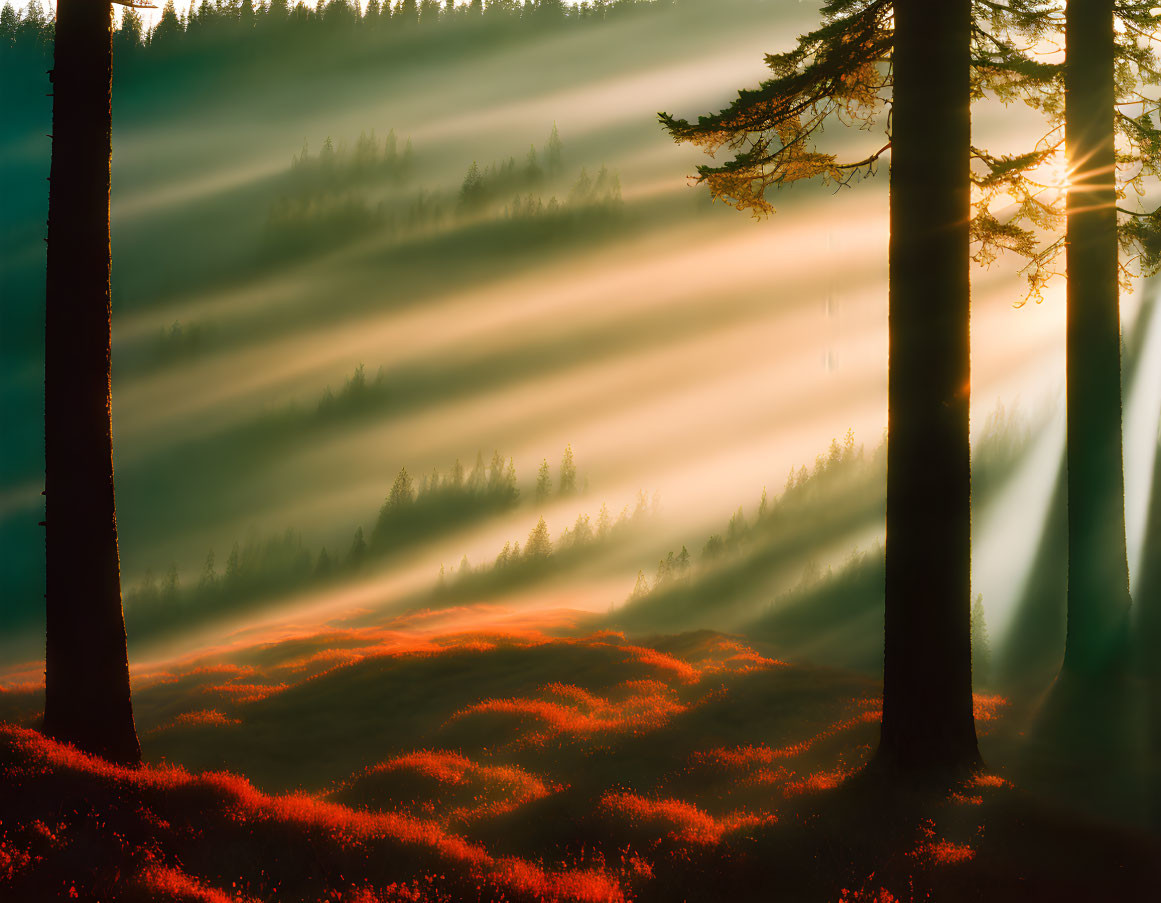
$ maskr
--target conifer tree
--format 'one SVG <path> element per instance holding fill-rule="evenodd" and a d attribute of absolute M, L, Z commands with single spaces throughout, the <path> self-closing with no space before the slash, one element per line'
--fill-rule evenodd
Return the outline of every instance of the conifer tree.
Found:
<path fill-rule="evenodd" d="M 392 18 L 394 24 L 408 26 L 418 24 L 419 20 L 419 9 L 417 0 L 401 0 L 396 6 Z"/>
<path fill-rule="evenodd" d="M 554 123 L 544 152 L 545 164 L 549 175 L 554 176 L 559 174 L 563 168 L 563 145 L 556 124 Z"/>
<path fill-rule="evenodd" d="M 987 686 L 991 679 L 991 649 L 982 600 L 982 596 L 978 594 L 972 608 L 971 621 L 971 634 L 973 681 L 974 685 L 979 687 Z"/>
<path fill-rule="evenodd" d="M 537 524 L 530 533 L 524 548 L 524 557 L 529 560 L 545 560 L 551 555 L 552 547 L 550 535 L 544 518 L 540 517 Z"/>
<path fill-rule="evenodd" d="M 544 502 L 551 494 L 552 488 L 551 472 L 547 459 L 545 458 L 539 468 L 535 492 L 535 498 L 538 503 Z"/>
<path fill-rule="evenodd" d="M 177 15 L 173 0 L 166 0 L 160 17 L 150 36 L 150 43 L 158 45 L 168 45 L 176 42 L 185 31 Z M 286 0 L 282 0 L 284 6 Z"/>
<path fill-rule="evenodd" d="M 1065 259 L 1067 314 L 1067 425 L 1068 615 L 1064 669 L 1091 678 L 1111 673 L 1125 662 L 1129 597 L 1124 508 L 1119 286 L 1134 270 L 1119 259 L 1119 250 L 1133 253 L 1137 271 L 1151 275 L 1161 269 L 1161 210 L 1130 210 L 1118 205 L 1130 188 L 1140 197 L 1146 196 L 1146 180 L 1161 175 L 1161 134 L 1154 120 L 1159 100 L 1141 89 L 1161 82 L 1155 53 L 1156 23 L 1152 5 L 1134 0 L 1071 0 L 1061 17 L 1060 4 L 1049 0 L 1010 0 L 994 14 L 997 27 L 1033 40 L 1064 30 L 1064 64 L 1036 63 L 997 41 L 996 61 L 1017 74 L 1007 91 L 1046 113 L 1053 127 L 1031 152 L 996 159 L 982 154 L 987 169 L 976 181 L 985 196 L 973 230 L 984 237 L 985 260 L 995 256 L 988 243 L 1029 256 L 1030 295 L 1039 300 L 1042 288 L 1052 277 L 1060 253 Z M 1064 143 L 1066 185 L 1046 185 L 1037 173 Z M 989 207 L 993 196 L 1000 192 L 1020 198 L 1015 213 L 1001 224 Z M 1061 217 L 1065 220 L 1064 235 L 1053 234 Z M 1048 232 L 1047 244 L 1040 245 L 1037 232 Z"/>
<path fill-rule="evenodd" d="M 577 473 L 571 445 L 567 445 L 563 454 L 559 470 L 558 493 L 562 498 L 576 493 L 576 481 Z"/>
<path fill-rule="evenodd" d="M 598 519 L 597 534 L 598 538 L 604 539 L 611 531 L 612 525 L 611 515 L 606 503 L 603 502 L 598 513 Z"/>
<path fill-rule="evenodd" d="M 586 514 L 582 514 L 578 516 L 573 529 L 573 538 L 574 544 L 579 546 L 586 544 L 592 540 L 593 536 L 593 531 L 590 522 L 590 517 Z"/>
<path fill-rule="evenodd" d="M 349 549 L 347 560 L 348 566 L 353 570 L 358 569 L 365 561 L 367 550 L 367 545 L 364 537 L 363 528 L 360 526 L 355 529 L 350 550 Z"/>
<path fill-rule="evenodd" d="M 1067 356 L 1068 613 L 1064 667 L 1086 674 L 1103 673 L 1124 660 L 1129 594 L 1124 508 L 1116 175 L 1114 141 L 1115 71 L 1114 0 L 1069 0 L 1066 7 L 1064 84 L 1065 88 L 1065 142 L 1070 182 L 1066 200 Z"/>
<path fill-rule="evenodd" d="M 774 209 L 764 195 L 768 188 L 814 176 L 843 184 L 891 150 L 890 185 L 887 549 L 883 719 L 876 766 L 887 774 L 947 774 L 975 767 L 978 761 L 971 693 L 970 624 L 970 486 L 968 415 L 971 34 L 971 0 L 831 0 L 823 6 L 823 26 L 801 38 L 795 50 L 766 58 L 776 76 L 753 91 L 743 91 L 730 107 L 693 124 L 662 114 L 662 122 L 676 139 L 736 152 L 732 161 L 697 169 L 713 196 L 761 214 Z M 888 144 L 861 159 L 844 162 L 815 148 L 819 130 L 832 113 L 869 125 L 878 113 L 885 88 L 892 89 Z"/>
<path fill-rule="evenodd" d="M 112 10 L 108 0 L 59 0 L 55 30 L 53 82 L 53 132 L 49 198 L 45 348 L 46 668 L 44 730 L 49 735 L 120 763 L 138 763 L 141 754 L 133 719 L 121 590 L 113 476 L 109 355 L 111 331 L 109 192 L 111 145 Z"/>
<path fill-rule="evenodd" d="M 403 509 L 411 505 L 415 499 L 414 481 L 405 467 L 402 467 L 385 501 L 385 509 L 393 512 Z"/>

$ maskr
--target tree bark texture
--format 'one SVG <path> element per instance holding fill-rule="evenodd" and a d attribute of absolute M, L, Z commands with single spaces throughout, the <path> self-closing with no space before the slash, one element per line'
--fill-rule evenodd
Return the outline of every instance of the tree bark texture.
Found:
<path fill-rule="evenodd" d="M 969 0 L 896 0 L 890 183 L 888 446 L 883 720 L 876 765 L 899 773 L 940 775 L 970 770 L 978 764 L 971 684 L 970 611 L 970 336 L 969 235 L 970 191 Z"/>
<path fill-rule="evenodd" d="M 110 392 L 110 231 L 109 208 L 111 143 L 111 5 L 101 0 L 58 0 L 53 78 L 53 130 L 50 178 L 47 264 L 45 410 L 46 488 L 46 689 L 44 731 L 49 735 L 115 761 L 130 763 L 141 759 L 133 720 L 120 582 L 113 479 Z"/>

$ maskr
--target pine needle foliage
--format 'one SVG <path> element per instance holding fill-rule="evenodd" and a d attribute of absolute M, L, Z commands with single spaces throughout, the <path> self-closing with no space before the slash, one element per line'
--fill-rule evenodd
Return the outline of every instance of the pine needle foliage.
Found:
<path fill-rule="evenodd" d="M 877 160 L 890 149 L 890 105 L 893 10 L 892 0 L 832 0 L 821 7 L 821 27 L 800 37 L 795 49 L 765 57 L 774 77 L 749 90 L 742 90 L 727 108 L 691 122 L 662 112 L 658 118 L 676 142 L 691 142 L 713 156 L 729 151 L 730 160 L 697 166 L 696 182 L 706 184 L 712 197 L 760 217 L 774 212 L 769 189 L 809 178 L 840 186 L 874 173 Z M 1063 245 L 1064 189 L 1042 175 L 1063 148 L 1063 64 L 1051 60 L 1051 51 L 1063 48 L 1063 4 L 1058 0 L 974 0 L 972 31 L 972 98 L 993 98 L 1004 103 L 1021 102 L 1044 116 L 1049 128 L 1029 151 L 1001 155 L 973 146 L 973 210 L 971 228 L 974 261 L 987 266 L 1009 251 L 1028 260 L 1021 270 L 1028 282 L 1028 298 L 1041 299 L 1044 287 L 1057 273 Z M 1115 8 L 1118 21 L 1117 76 L 1118 197 L 1133 196 L 1139 201 L 1135 208 L 1119 207 L 1123 279 L 1161 272 L 1161 211 L 1142 207 L 1149 181 L 1161 176 L 1161 134 L 1158 98 L 1147 90 L 1161 83 L 1156 51 L 1159 21 L 1153 0 L 1120 0 Z M 826 125 L 835 123 L 867 130 L 883 125 L 887 143 L 869 155 L 844 159 L 819 147 Z"/>
<path fill-rule="evenodd" d="M 741 90 L 733 104 L 716 114 L 701 116 L 694 124 L 662 112 L 658 118 L 677 142 L 689 141 L 713 155 L 724 148 L 734 153 L 733 159 L 719 165 L 699 165 L 697 181 L 706 183 L 713 197 L 759 216 L 774 212 L 765 192 L 772 187 L 811 178 L 842 184 L 858 173 L 870 169 L 886 147 L 862 160 L 843 161 L 816 148 L 816 139 L 830 117 L 863 128 L 871 128 L 884 105 L 884 92 L 890 82 L 891 23 L 892 5 L 888 0 L 832 0 L 822 6 L 822 27 L 801 37 L 796 48 L 788 52 L 766 55 L 766 63 L 776 76 L 752 90 Z"/>

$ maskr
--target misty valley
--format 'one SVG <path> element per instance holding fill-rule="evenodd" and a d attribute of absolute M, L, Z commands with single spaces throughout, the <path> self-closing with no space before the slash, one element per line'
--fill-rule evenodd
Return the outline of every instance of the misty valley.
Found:
<path fill-rule="evenodd" d="M 1161 879 L 1161 318 L 1155 176 L 1161 172 L 1156 15 L 1137 2 L 850 0 L 393 0 L 206 0 L 150 5 L 35 1 L 0 13 L 0 418 L 0 899 L 398 903 L 569 901 L 861 903 L 1149 899 Z M 1086 58 L 1077 48 L 1107 20 L 1114 32 Z M 81 153 L 103 127 L 113 153 Z"/>

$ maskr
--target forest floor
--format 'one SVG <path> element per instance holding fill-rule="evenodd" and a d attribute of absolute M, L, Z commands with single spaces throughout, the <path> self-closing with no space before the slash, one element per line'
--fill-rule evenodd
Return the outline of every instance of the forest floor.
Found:
<path fill-rule="evenodd" d="M 1116 901 L 1152 898 L 1161 880 L 1161 838 L 1029 794 L 1000 763 L 944 792 L 903 792 L 853 777 L 874 746 L 880 710 L 877 683 L 863 675 L 779 661 L 760 644 L 708 631 L 638 640 L 610 632 L 576 636 L 561 616 L 552 627 L 515 620 L 483 630 L 455 631 L 446 612 L 435 623 L 335 629 L 225 650 L 135 674 L 135 706 L 146 766 L 118 768 L 47 740 L 34 731 L 41 695 L 35 686 L 9 686 L 0 696 L 0 899 L 9 900 L 344 901 L 362 903 L 554 900 L 739 901 Z M 980 734 L 1018 733 L 1020 713 L 1002 697 L 980 695 L 975 701 Z"/>

